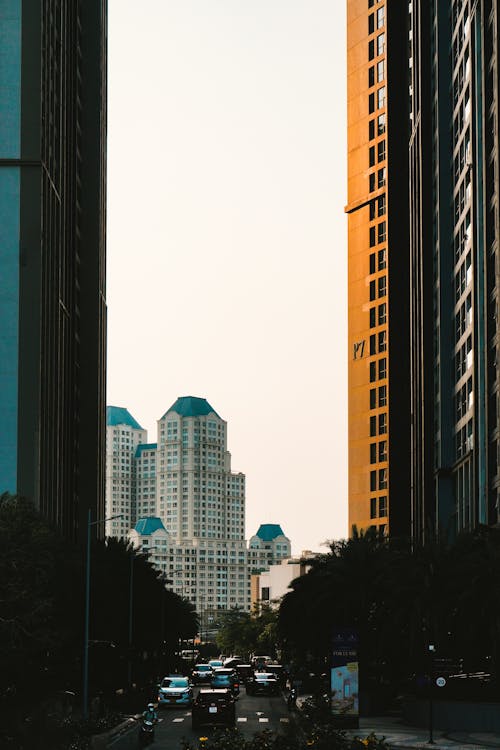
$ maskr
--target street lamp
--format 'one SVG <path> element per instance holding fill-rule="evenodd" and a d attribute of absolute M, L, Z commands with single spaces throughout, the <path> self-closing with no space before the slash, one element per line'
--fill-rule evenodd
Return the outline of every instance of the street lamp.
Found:
<path fill-rule="evenodd" d="M 85 615 L 84 626 L 84 652 L 83 675 L 83 699 L 82 712 L 84 721 L 88 718 L 88 682 L 89 660 L 89 623 L 90 601 L 90 561 L 91 539 L 91 526 L 118 518 L 122 518 L 124 514 L 115 515 L 108 518 L 100 519 L 93 521 L 91 519 L 91 510 L 90 506 L 88 510 L 87 529 L 86 571 Z"/>

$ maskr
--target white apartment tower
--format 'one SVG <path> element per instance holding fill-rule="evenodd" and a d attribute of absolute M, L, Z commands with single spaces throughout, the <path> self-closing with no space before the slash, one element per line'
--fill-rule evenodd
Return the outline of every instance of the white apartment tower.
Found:
<path fill-rule="evenodd" d="M 250 610 L 250 594 L 246 560 L 245 527 L 245 474 L 231 472 L 231 456 L 227 449 L 227 425 L 204 398 L 179 397 L 158 422 L 156 469 L 156 516 L 160 517 L 169 536 L 171 552 L 166 571 L 175 591 L 192 601 L 208 625 L 217 611 L 235 608 Z"/>
<path fill-rule="evenodd" d="M 135 455 L 138 446 L 146 442 L 147 438 L 147 433 L 132 416 L 125 407 L 107 406 L 106 462 L 106 518 L 120 515 L 122 517 L 107 521 L 105 530 L 106 536 L 112 536 L 126 539 L 129 531 L 136 521 L 136 466 Z"/>

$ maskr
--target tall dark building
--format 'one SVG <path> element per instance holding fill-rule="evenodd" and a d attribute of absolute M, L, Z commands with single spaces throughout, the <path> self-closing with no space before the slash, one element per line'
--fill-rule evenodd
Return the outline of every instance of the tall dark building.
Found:
<path fill-rule="evenodd" d="M 409 139 L 410 173 L 411 333 L 412 370 L 411 387 L 412 415 L 412 526 L 414 537 L 425 537 L 426 528 L 439 527 L 451 532 L 499 522 L 500 379 L 496 362 L 500 348 L 498 320 L 500 308 L 499 209 L 499 142 L 498 137 L 499 99 L 498 56 L 499 20 L 497 0 L 455 0 L 446 2 L 415 0 L 409 4 L 410 46 L 410 128 Z"/>
<path fill-rule="evenodd" d="M 348 0 L 348 93 L 349 335 L 350 339 L 349 392 L 349 507 L 351 524 L 380 527 L 392 535 L 406 534 L 424 540 L 427 532 L 439 528 L 452 534 L 499 521 L 500 406 L 497 358 L 500 351 L 499 146 L 499 0 Z"/>
<path fill-rule="evenodd" d="M 32 498 L 43 514 L 72 539 L 83 536 L 89 506 L 95 519 L 104 515 L 105 479 L 105 359 L 106 319 L 105 286 L 106 87 L 107 0 L 2 0 L 0 7 L 0 420 L 0 489 Z"/>

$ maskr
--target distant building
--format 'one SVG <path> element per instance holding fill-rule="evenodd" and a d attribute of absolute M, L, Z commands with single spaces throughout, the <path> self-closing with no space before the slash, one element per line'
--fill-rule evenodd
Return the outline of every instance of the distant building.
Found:
<path fill-rule="evenodd" d="M 129 538 L 135 549 L 144 553 L 148 553 L 149 561 L 158 569 L 166 574 L 168 560 L 170 552 L 169 536 L 160 518 L 156 517 L 139 518 L 134 528 L 129 531 Z"/>
<path fill-rule="evenodd" d="M 107 10 L 105 0 L 86 0 L 82 2 L 42 3 L 38 0 L 10 0 L 0 3 L 0 423 L 0 490 L 30 498 L 42 514 L 69 539 L 86 539 L 89 509 L 94 520 L 104 517 L 105 491 L 105 465 L 106 298 L 105 287 Z M 92 534 L 102 532 L 102 526 L 93 525 Z"/>
<path fill-rule="evenodd" d="M 258 573 L 263 570 L 267 570 L 270 566 L 280 562 L 282 559 L 289 558 L 291 554 L 291 544 L 289 539 L 284 534 L 279 524 L 262 524 L 255 535 L 249 540 L 248 555 L 248 559 L 249 571 L 253 574 Z"/>
<path fill-rule="evenodd" d="M 113 515 L 122 517 L 106 521 L 106 535 L 126 539 L 129 531 L 135 524 L 137 516 L 137 481 L 136 477 L 137 469 L 136 453 L 139 447 L 143 449 L 147 439 L 147 433 L 132 416 L 126 408 L 113 406 L 107 406 L 106 458 L 106 518 L 110 519 Z"/>
<path fill-rule="evenodd" d="M 263 604 L 267 604 L 273 607 L 278 607 L 282 598 L 288 591 L 292 581 L 307 573 L 310 568 L 310 560 L 318 554 L 310 551 L 303 551 L 299 557 L 293 557 L 283 560 L 278 564 L 269 565 L 269 569 L 257 574 L 251 576 L 252 606 L 252 610 L 259 609 Z"/>

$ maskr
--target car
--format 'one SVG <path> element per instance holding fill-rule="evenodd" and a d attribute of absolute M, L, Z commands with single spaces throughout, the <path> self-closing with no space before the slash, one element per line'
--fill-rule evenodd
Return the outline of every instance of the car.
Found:
<path fill-rule="evenodd" d="M 214 668 L 218 668 L 223 667 L 223 660 L 219 659 L 212 659 L 207 663 Z"/>
<path fill-rule="evenodd" d="M 272 662 L 272 658 L 267 655 L 254 655 L 251 661 L 255 669 L 260 668 L 264 668 L 267 664 Z"/>
<path fill-rule="evenodd" d="M 286 678 L 286 671 L 283 665 L 278 664 L 274 663 L 270 663 L 266 665 L 266 666 L 264 671 L 275 674 L 278 681 L 281 687 L 285 686 Z"/>
<path fill-rule="evenodd" d="M 239 679 L 235 670 L 231 668 L 215 668 L 213 672 L 210 683 L 212 688 L 230 688 L 234 696 L 239 694 Z"/>
<path fill-rule="evenodd" d="M 213 672 L 213 667 L 209 664 L 203 663 L 195 665 L 191 673 L 191 678 L 194 684 L 209 683 L 211 679 Z"/>
<path fill-rule="evenodd" d="M 191 707 L 193 700 L 193 692 L 191 684 L 188 678 L 183 676 L 172 675 L 164 678 L 160 684 L 158 691 L 158 703 L 159 707 Z"/>
<path fill-rule="evenodd" d="M 235 698 L 230 689 L 223 689 L 201 688 L 192 705 L 192 728 L 197 729 L 202 726 L 221 726 L 234 727 L 236 721 Z"/>
<path fill-rule="evenodd" d="M 254 668 L 249 664 L 239 664 L 236 668 L 236 670 L 240 683 L 246 684 L 249 680 L 253 678 L 254 672 Z"/>
<path fill-rule="evenodd" d="M 275 674 L 268 672 L 255 672 L 253 678 L 246 683 L 246 691 L 248 695 L 278 695 L 280 691 L 279 683 Z"/>

